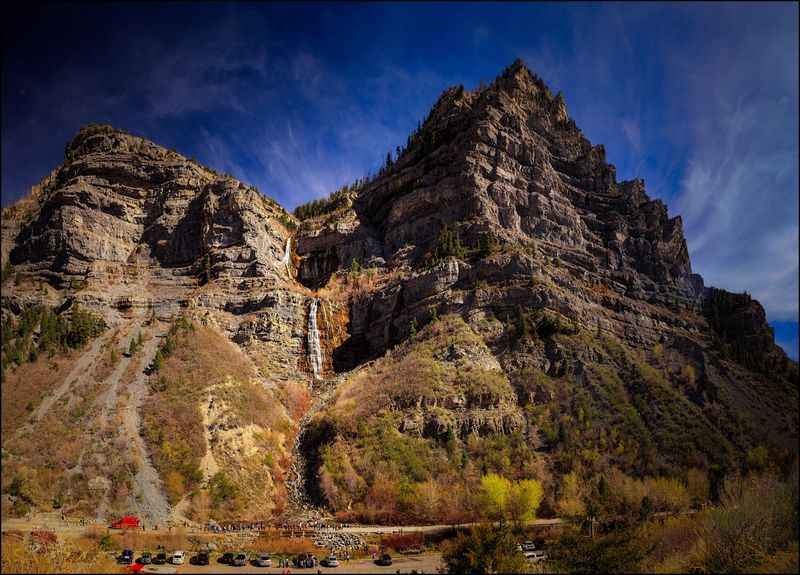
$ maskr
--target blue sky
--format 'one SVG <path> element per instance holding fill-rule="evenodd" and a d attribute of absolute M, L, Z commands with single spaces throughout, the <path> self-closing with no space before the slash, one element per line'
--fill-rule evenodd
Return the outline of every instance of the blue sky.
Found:
<path fill-rule="evenodd" d="M 571 114 L 592 143 L 603 143 L 620 179 L 644 177 L 650 195 L 664 199 L 672 214 L 682 214 L 694 269 L 710 284 L 753 294 L 765 307 L 779 342 L 796 359 L 798 355 L 798 4 L 577 4 L 454 4 L 168 4 L 40 6 L 6 23 L 2 96 L 2 203 L 7 206 L 61 161 L 65 142 L 86 122 L 106 122 L 151 139 L 254 185 L 289 208 L 329 192 L 378 167 L 388 150 L 402 144 L 445 87 L 458 84 L 471 88 L 493 79 L 518 56 L 564 97 Z"/>

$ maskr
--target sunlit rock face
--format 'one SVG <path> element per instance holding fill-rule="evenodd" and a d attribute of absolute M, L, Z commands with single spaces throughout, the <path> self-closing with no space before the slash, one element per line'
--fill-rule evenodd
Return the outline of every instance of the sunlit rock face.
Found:
<path fill-rule="evenodd" d="M 607 163 L 603 146 L 592 146 L 568 116 L 562 97 L 552 95 L 546 85 L 520 63 L 513 64 L 489 87 L 471 93 L 454 87 L 440 97 L 421 129 L 393 165 L 354 196 L 349 209 L 304 223 L 298 235 L 297 252 L 302 257 L 298 278 L 309 287 L 321 286 L 336 270 L 349 268 L 356 259 L 360 264 L 407 270 L 401 293 L 394 285 L 372 299 L 373 335 L 402 332 L 417 304 L 426 298 L 446 306 L 455 303 L 451 289 L 483 281 L 519 279 L 540 273 L 573 293 L 583 283 L 626 297 L 629 305 L 654 304 L 677 310 L 696 311 L 702 303 L 703 279 L 692 273 L 680 217 L 670 218 L 662 201 L 648 199 L 642 180 L 616 182 L 615 167 Z M 453 231 L 466 248 L 475 250 L 488 235 L 502 248 L 500 255 L 429 270 L 427 261 L 444 226 Z M 661 337 L 659 324 L 635 312 L 628 336 L 652 342 Z M 585 323 L 610 322 L 610 318 L 574 301 L 569 315 Z M 369 339 L 379 348 L 391 342 L 394 335 Z M 625 338 L 622 325 L 606 325 Z"/>

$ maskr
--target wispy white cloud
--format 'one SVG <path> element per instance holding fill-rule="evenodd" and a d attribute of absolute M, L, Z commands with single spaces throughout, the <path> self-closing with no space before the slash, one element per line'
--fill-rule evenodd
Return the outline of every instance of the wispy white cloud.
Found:
<path fill-rule="evenodd" d="M 623 118 L 621 122 L 621 128 L 631 147 L 636 154 L 640 154 L 642 145 L 641 140 L 641 135 L 639 123 L 634 118 Z"/>
<path fill-rule="evenodd" d="M 519 50 L 534 70 L 557 89 L 564 90 L 569 110 L 585 133 L 597 143 L 603 143 L 621 178 L 644 176 L 650 195 L 663 198 L 673 214 L 681 214 L 694 269 L 703 275 L 708 284 L 753 294 L 766 308 L 769 320 L 798 320 L 798 171 L 797 167 L 798 77 L 798 47 L 797 6 L 699 5 L 631 5 L 605 4 L 570 13 L 568 47 L 541 39 Z M 683 38 L 677 39 L 670 35 L 678 22 Z"/>
<path fill-rule="evenodd" d="M 798 256 L 797 85 L 798 49 L 797 26 L 774 26 L 774 18 L 766 22 L 753 13 L 753 20 L 739 32 L 736 43 L 688 61 L 673 62 L 680 72 L 691 66 L 692 73 L 685 75 L 681 88 L 686 99 L 683 109 L 692 128 L 689 160 L 675 208 L 682 215 L 693 266 L 702 273 L 707 283 L 733 290 L 750 292 L 764 305 L 770 320 L 798 320 Z"/>

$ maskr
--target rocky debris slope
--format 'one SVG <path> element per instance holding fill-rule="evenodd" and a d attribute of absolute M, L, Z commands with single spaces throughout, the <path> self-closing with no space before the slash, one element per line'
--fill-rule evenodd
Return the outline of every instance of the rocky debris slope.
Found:
<path fill-rule="evenodd" d="M 123 421 L 124 437 L 134 454 L 133 459 L 139 464 L 134 476 L 133 488 L 129 501 L 129 507 L 136 515 L 152 524 L 166 524 L 171 509 L 164 494 L 162 481 L 152 462 L 141 434 L 141 406 L 148 392 L 147 383 L 147 369 L 152 364 L 162 339 L 167 330 L 164 326 L 154 326 L 153 333 L 138 353 L 138 368 L 134 377 L 128 388 L 127 400 L 123 412 Z"/>
<path fill-rule="evenodd" d="M 316 476 L 317 461 L 309 461 L 308 452 L 316 447 L 307 435 L 309 425 L 313 420 L 330 402 L 338 385 L 343 380 L 340 378 L 318 382 L 314 389 L 313 402 L 311 406 L 298 421 L 298 431 L 295 437 L 292 448 L 292 463 L 286 483 L 289 516 L 294 519 L 306 523 L 314 523 L 325 520 L 328 516 L 324 509 L 318 506 L 319 501 L 314 501 L 311 494 L 315 489 L 309 489 L 309 484 L 315 485 L 319 482 Z"/>

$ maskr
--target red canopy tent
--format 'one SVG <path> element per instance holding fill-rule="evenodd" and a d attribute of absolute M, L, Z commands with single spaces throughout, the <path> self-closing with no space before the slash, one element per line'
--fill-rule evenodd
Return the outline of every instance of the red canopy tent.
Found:
<path fill-rule="evenodd" d="M 125 529 L 140 528 L 140 521 L 138 517 L 131 515 L 127 515 L 111 524 L 111 528 L 116 529 Z"/>

